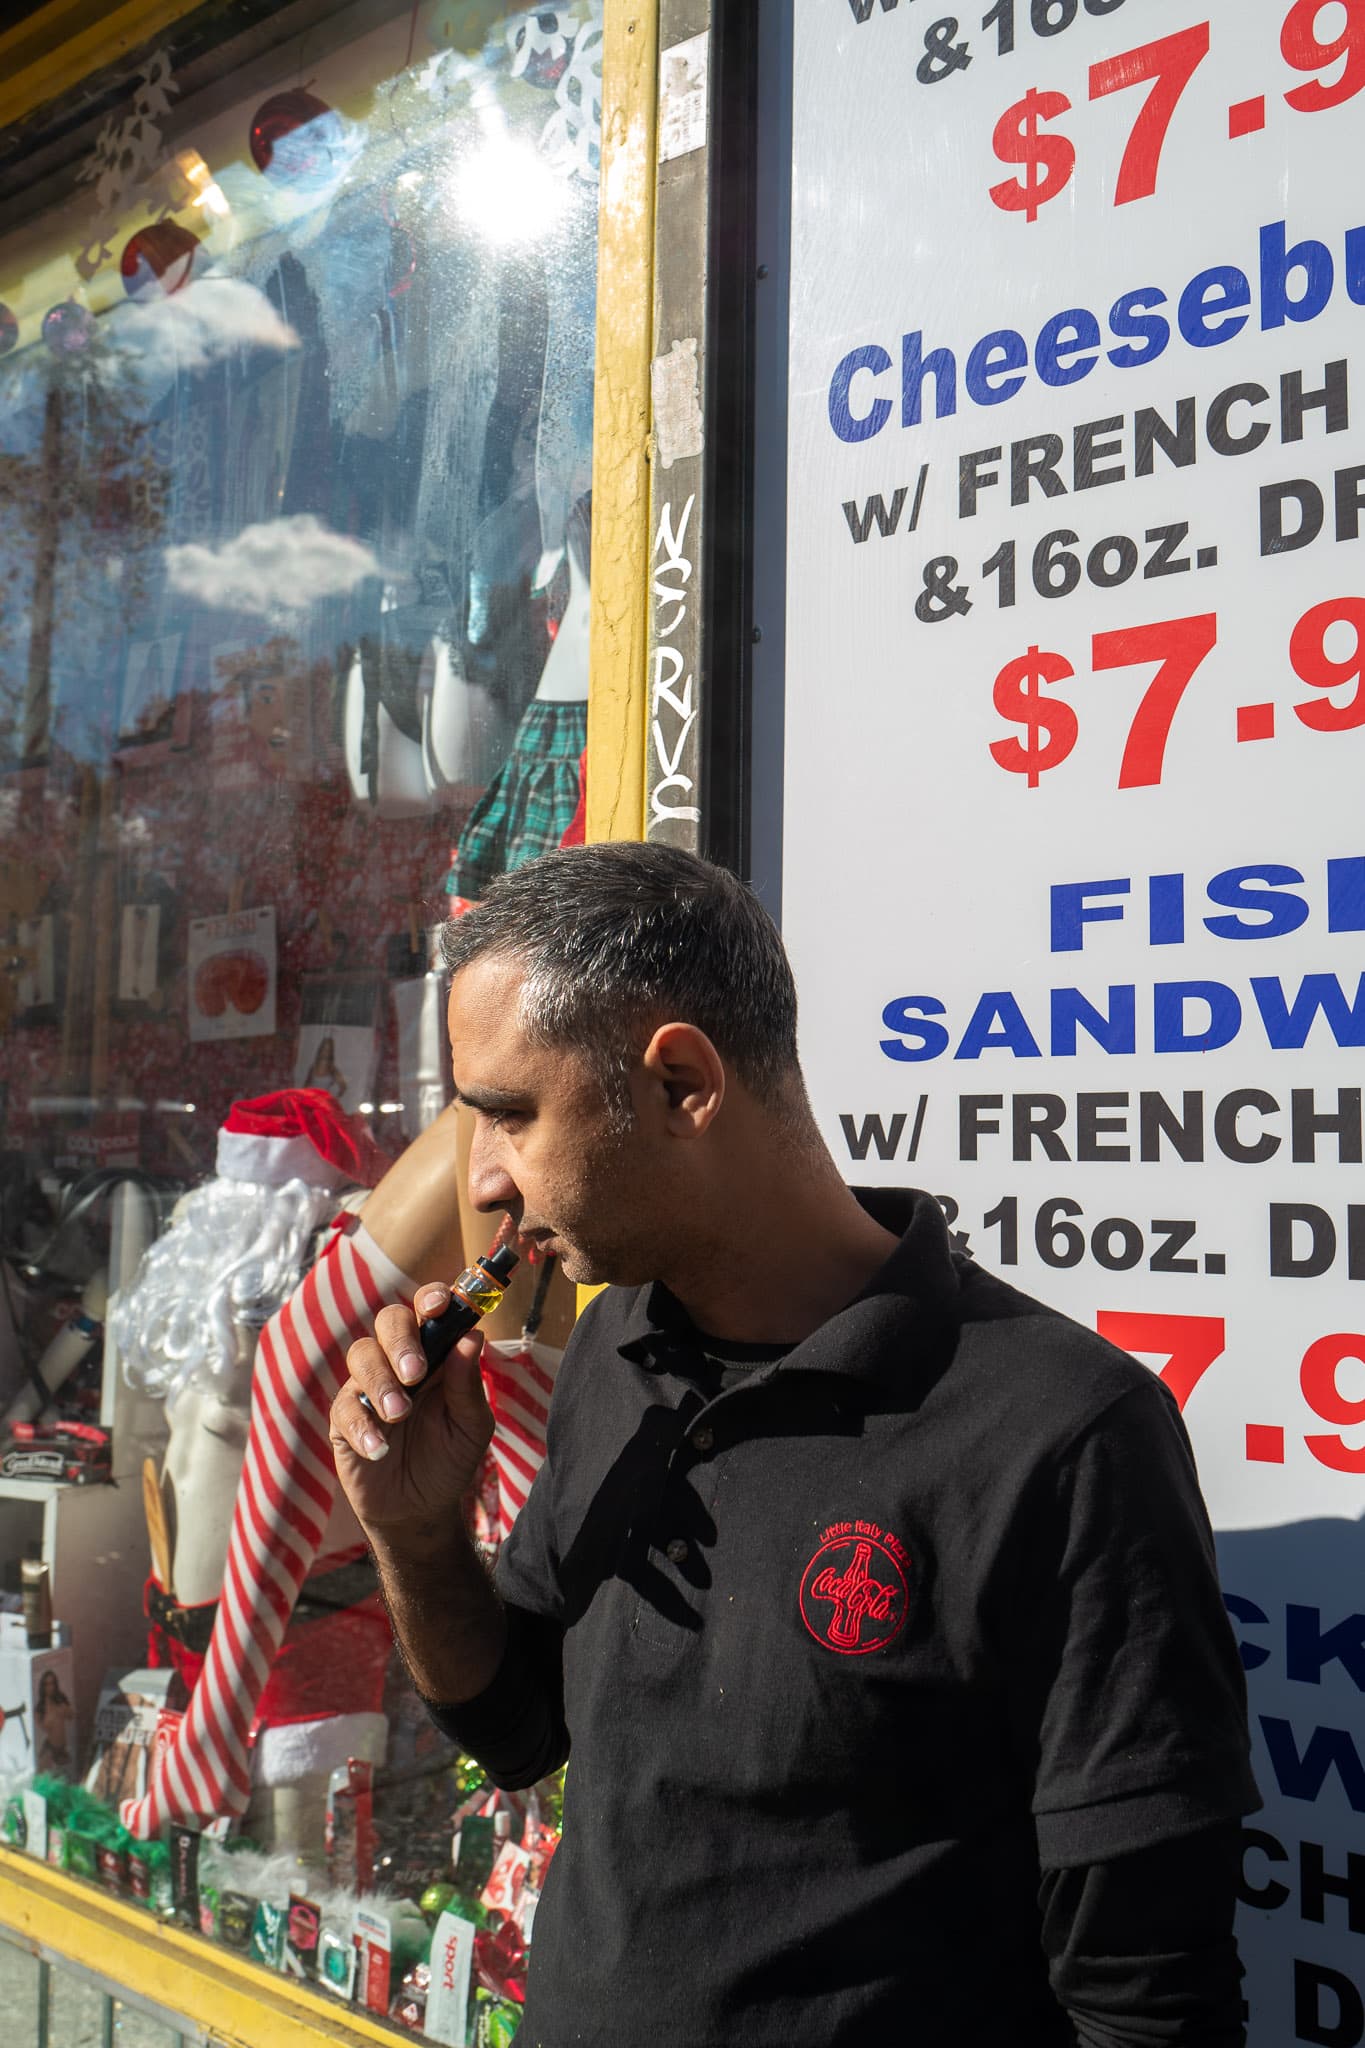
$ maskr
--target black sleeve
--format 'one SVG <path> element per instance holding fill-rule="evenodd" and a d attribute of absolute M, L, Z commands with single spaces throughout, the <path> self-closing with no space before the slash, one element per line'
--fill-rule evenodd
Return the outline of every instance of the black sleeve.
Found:
<path fill-rule="evenodd" d="M 475 1757 L 498 1787 L 514 1789 L 530 1786 L 565 1762 L 570 1749 L 563 1708 L 562 1631 L 556 1621 L 510 1606 L 506 1609 L 508 1629 L 506 1650 L 492 1680 L 482 1693 L 454 1707 L 426 1700 L 427 1710 L 437 1727 L 467 1755 Z"/>
<path fill-rule="evenodd" d="M 1251 1772 L 1244 1677 L 1218 1584 L 1212 1537 L 1183 1423 L 1165 1387 L 1146 1375 L 1106 1409 L 1037 1480 L 1018 1530 L 1013 1609 L 1003 1622 L 1004 1674 L 1015 1737 L 1031 1786 L 1040 1867 L 1055 1870 L 1107 1862 L 1256 1810 L 1261 1803 Z"/>
<path fill-rule="evenodd" d="M 1225 1823 L 1100 1864 L 1044 1872 L 1040 1892 L 1043 1938 L 1053 1992 L 1068 2015 L 1082 2048 L 1164 2048 L 1164 2044 L 1187 2044 L 1193 2048 L 1241 2048 L 1245 2040 L 1240 1966 L 1232 1930 L 1241 1845 L 1238 1823 Z"/>

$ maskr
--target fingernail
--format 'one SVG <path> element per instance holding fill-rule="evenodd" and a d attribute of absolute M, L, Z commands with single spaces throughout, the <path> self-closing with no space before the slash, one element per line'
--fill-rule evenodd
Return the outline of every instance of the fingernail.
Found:
<path fill-rule="evenodd" d="M 366 1457 L 373 1461 L 378 1461 L 388 1454 L 391 1445 L 378 1431 L 366 1430 L 361 1437 L 361 1445 Z"/>
<path fill-rule="evenodd" d="M 411 1350 L 402 1353 L 395 1361 L 395 1370 L 400 1380 L 409 1385 L 413 1384 L 422 1377 L 425 1370 L 425 1359 L 419 1351 Z M 408 1405 L 405 1400 L 403 1407 L 398 1413 L 405 1413 Z"/>
<path fill-rule="evenodd" d="M 414 1306 L 420 1314 L 426 1315 L 438 1312 L 446 1305 L 447 1295 L 445 1288 L 433 1287 L 419 1293 L 414 1299 Z"/>
<path fill-rule="evenodd" d="M 410 1412 L 411 1404 L 406 1396 L 396 1390 L 390 1390 L 383 1395 L 380 1404 L 382 1414 L 386 1420 L 395 1421 Z"/>

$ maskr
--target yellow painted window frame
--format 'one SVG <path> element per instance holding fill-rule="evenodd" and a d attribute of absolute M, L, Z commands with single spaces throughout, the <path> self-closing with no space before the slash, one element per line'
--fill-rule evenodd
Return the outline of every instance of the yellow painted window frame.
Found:
<path fill-rule="evenodd" d="M 591 650 L 587 753 L 587 834 L 592 840 L 644 838 L 647 713 L 650 410 L 658 56 L 658 0 L 605 0 L 598 296 L 596 330 Z M 0 1849 L 0 1924 L 38 1950 L 69 1957 L 108 1981 L 181 2016 L 227 2048 L 358 2048 L 358 2043 L 393 2043 L 393 2028 L 181 1930 L 155 1925 L 145 1912 L 13 1851 Z M 129 0 L 114 9 L 91 0 L 57 0 L 0 38 L 0 127 L 11 124 L 193 10 L 199 0 Z"/>

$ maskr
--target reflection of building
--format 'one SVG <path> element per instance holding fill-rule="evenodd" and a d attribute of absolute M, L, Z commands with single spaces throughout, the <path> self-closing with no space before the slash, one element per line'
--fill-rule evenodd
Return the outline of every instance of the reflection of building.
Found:
<path fill-rule="evenodd" d="M 128 651 L 124 691 L 119 723 L 119 736 L 124 739 L 144 741 L 159 737 L 168 729 L 173 709 L 172 695 L 175 658 L 179 643 L 178 635 L 133 644 Z"/>

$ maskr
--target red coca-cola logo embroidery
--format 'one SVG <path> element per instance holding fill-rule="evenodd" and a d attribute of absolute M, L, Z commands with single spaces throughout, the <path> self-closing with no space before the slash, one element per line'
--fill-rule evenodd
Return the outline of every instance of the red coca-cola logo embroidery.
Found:
<path fill-rule="evenodd" d="M 807 1566 L 800 1585 L 800 1609 L 807 1631 L 823 1646 L 845 1656 L 863 1655 L 887 1647 L 901 1631 L 908 1615 L 910 1556 L 896 1536 L 867 1520 L 834 1522 L 822 1532 L 819 1547 Z"/>

